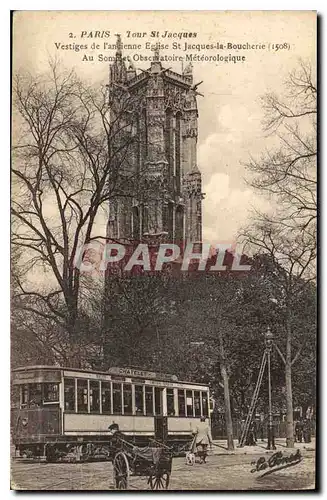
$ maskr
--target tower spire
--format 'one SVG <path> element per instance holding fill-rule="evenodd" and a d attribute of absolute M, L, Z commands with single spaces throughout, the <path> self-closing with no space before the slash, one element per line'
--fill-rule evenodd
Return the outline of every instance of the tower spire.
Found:
<path fill-rule="evenodd" d="M 156 48 L 154 50 L 153 62 L 159 62 L 160 60 L 160 55 L 159 48 L 157 45 Z"/>
<path fill-rule="evenodd" d="M 121 34 L 115 34 L 116 37 L 117 35 L 115 60 L 110 67 L 110 82 L 113 83 L 113 82 L 120 83 L 126 81 L 126 75 L 127 71 L 122 52 L 123 48 L 123 44 L 121 40 Z"/>
<path fill-rule="evenodd" d="M 120 57 L 121 59 L 122 55 L 123 45 L 121 39 L 121 34 L 118 33 L 114 35 L 117 37 L 116 45 L 117 49 L 116 52 L 116 57 Z"/>

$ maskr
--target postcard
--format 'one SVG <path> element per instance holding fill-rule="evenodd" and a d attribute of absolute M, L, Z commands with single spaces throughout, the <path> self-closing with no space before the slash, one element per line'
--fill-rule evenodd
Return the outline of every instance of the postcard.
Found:
<path fill-rule="evenodd" d="M 316 489 L 316 393 L 317 357 L 316 351 L 317 89 L 317 12 L 310 11 L 17 11 L 12 14 L 11 291 L 11 484 L 12 490 L 64 490 L 283 491 Z"/>

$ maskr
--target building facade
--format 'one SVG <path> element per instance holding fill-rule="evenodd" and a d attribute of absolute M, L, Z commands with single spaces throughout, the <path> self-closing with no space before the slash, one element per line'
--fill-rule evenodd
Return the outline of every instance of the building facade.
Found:
<path fill-rule="evenodd" d="M 123 58 L 123 45 L 118 34 L 116 57 L 110 68 L 109 93 L 111 136 L 111 151 L 113 160 L 112 179 L 115 189 L 109 205 L 108 238 L 131 241 L 158 238 L 163 241 L 180 243 L 190 241 L 199 243 L 202 239 L 202 201 L 203 197 L 200 172 L 197 165 L 197 142 L 198 132 L 197 85 L 193 84 L 192 66 L 188 65 L 180 75 L 161 65 L 159 52 L 155 50 L 149 69 L 137 71 L 131 62 Z"/>

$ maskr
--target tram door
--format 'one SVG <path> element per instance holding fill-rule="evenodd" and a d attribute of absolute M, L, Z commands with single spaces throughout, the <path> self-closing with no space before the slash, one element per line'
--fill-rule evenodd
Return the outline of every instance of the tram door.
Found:
<path fill-rule="evenodd" d="M 155 387 L 155 396 L 154 400 L 155 406 L 155 415 L 154 419 L 155 419 L 154 425 L 155 429 L 155 439 L 163 442 L 167 440 L 168 434 L 168 427 L 167 416 L 163 416 L 163 389 L 161 388 Z"/>

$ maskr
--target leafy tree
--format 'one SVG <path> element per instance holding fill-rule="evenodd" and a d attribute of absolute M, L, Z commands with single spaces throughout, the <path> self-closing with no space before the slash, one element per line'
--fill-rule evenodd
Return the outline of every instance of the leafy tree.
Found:
<path fill-rule="evenodd" d="M 263 97 L 263 105 L 266 113 L 264 125 L 266 130 L 274 135 L 275 145 L 271 150 L 265 150 L 259 159 L 251 159 L 247 166 L 250 174 L 249 183 L 260 192 L 270 194 L 278 207 L 273 213 L 258 214 L 252 225 L 240 233 L 247 246 L 247 251 L 263 254 L 261 280 L 267 280 L 270 290 L 267 297 L 275 304 L 274 311 L 278 351 L 285 368 L 286 403 L 287 411 L 287 446 L 294 447 L 292 368 L 300 356 L 308 336 L 315 327 L 312 310 L 314 302 L 314 289 L 312 285 L 316 272 L 316 219 L 317 213 L 316 190 L 316 171 L 317 149 L 316 143 L 317 91 L 310 65 L 300 61 L 298 68 L 290 73 L 286 82 L 284 95 L 268 94 Z M 303 308 L 304 314 L 299 311 Z"/>
<path fill-rule="evenodd" d="M 312 344 L 315 334 L 315 287 L 309 278 L 304 279 L 305 273 L 313 258 L 312 252 L 308 252 L 306 262 L 302 256 L 299 260 L 296 247 L 285 245 L 285 241 L 278 239 L 277 235 L 267 230 L 257 234 L 252 231 L 245 233 L 247 240 L 256 248 L 260 248 L 261 254 L 256 256 L 252 270 L 258 288 L 264 292 L 262 300 L 258 296 L 257 308 L 260 314 L 265 316 L 265 322 L 270 325 L 275 335 L 275 345 L 284 366 L 287 421 L 287 446 L 294 447 L 293 410 L 292 367 L 305 351 L 308 341 Z M 289 247 L 290 251 L 286 252 Z"/>

